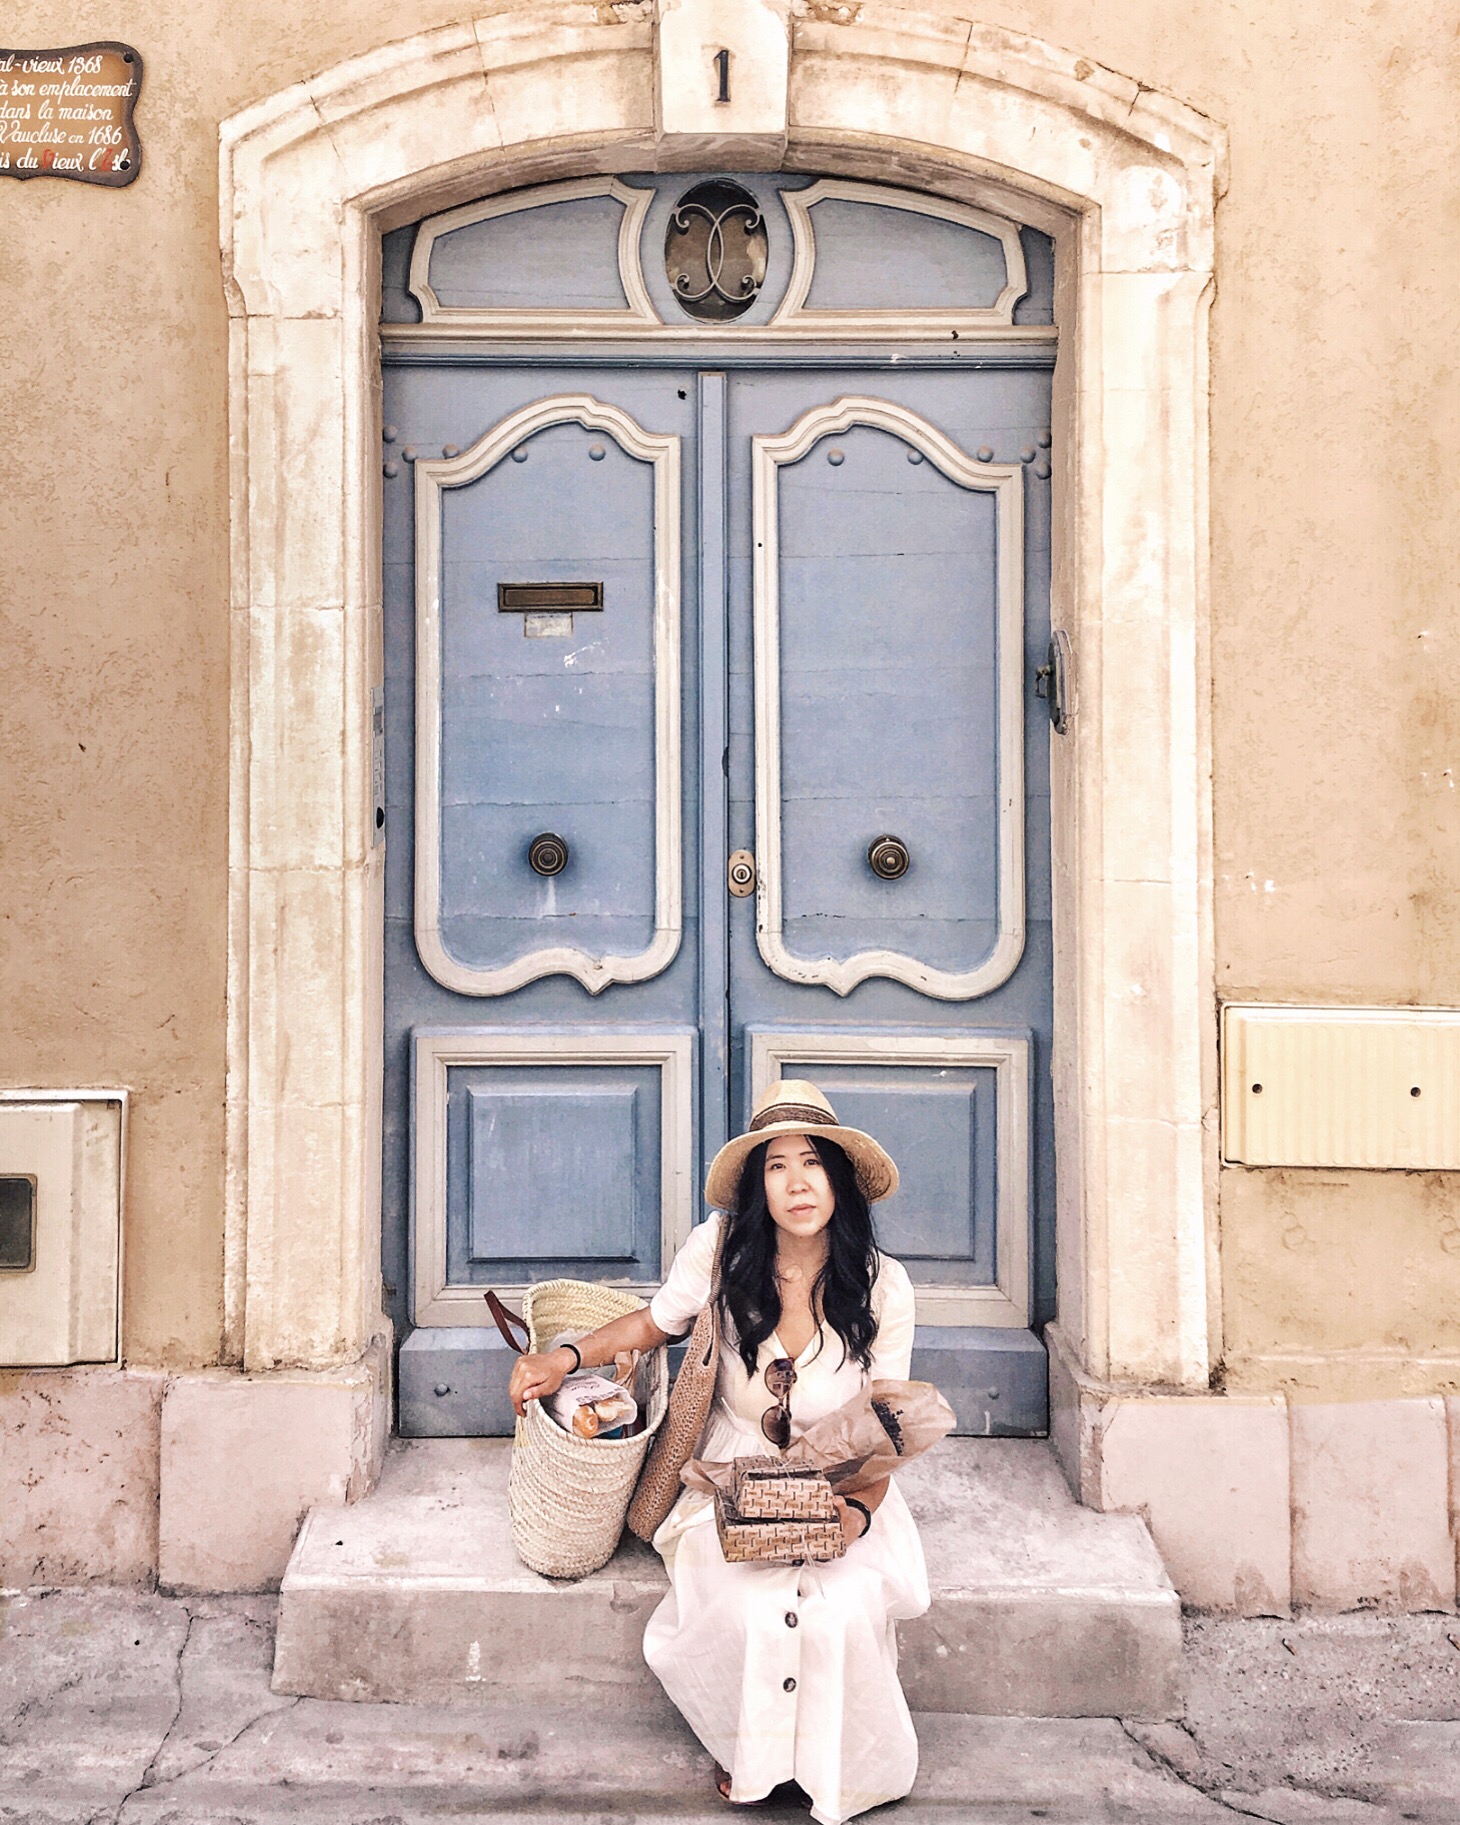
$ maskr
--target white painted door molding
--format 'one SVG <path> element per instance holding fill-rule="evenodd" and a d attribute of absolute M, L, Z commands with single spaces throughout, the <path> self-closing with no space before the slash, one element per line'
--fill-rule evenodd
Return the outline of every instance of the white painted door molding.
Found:
<path fill-rule="evenodd" d="M 923 417 L 898 404 L 863 396 L 847 396 L 809 410 L 784 433 L 752 438 L 753 594 L 757 891 L 757 943 L 765 964 L 783 980 L 824 985 L 842 997 L 870 977 L 894 979 L 934 999 L 967 1001 L 991 992 L 1015 973 L 1025 945 L 1023 639 L 1024 607 L 1023 464 L 979 463 Z M 994 948 L 978 965 L 959 972 L 938 969 L 910 955 L 883 949 L 863 951 L 843 960 L 802 958 L 788 951 L 783 934 L 782 773 L 781 769 L 779 469 L 802 460 L 822 437 L 844 433 L 855 425 L 882 429 L 921 453 L 957 486 L 994 495 L 997 547 L 996 579 L 998 822 L 998 923 Z"/>
<path fill-rule="evenodd" d="M 572 334 L 583 335 L 659 327 L 660 320 L 649 297 L 641 264 L 642 227 L 654 195 L 651 190 L 627 186 L 612 177 L 569 181 L 476 202 L 436 215 L 420 225 L 413 246 L 407 287 L 421 309 L 421 326 L 434 333 L 446 328 L 458 334 L 545 337 Z M 620 308 L 556 308 L 546 301 L 520 307 L 443 304 L 431 282 L 432 256 L 439 240 L 480 223 L 532 210 L 601 197 L 607 197 L 623 209 L 615 242 L 618 275 L 627 303 Z"/>
<path fill-rule="evenodd" d="M 996 1079 L 996 1191 L 995 1280 L 988 1286 L 919 1285 L 916 1294 L 918 1321 L 925 1324 L 1027 1328 L 1031 1319 L 1031 1223 L 1030 1040 L 1019 1034 L 964 1032 L 954 1036 L 922 1036 L 883 1031 L 859 1033 L 830 1029 L 750 1030 L 752 1102 L 789 1066 L 830 1064 L 924 1066 L 941 1069 L 975 1066 L 992 1068 Z"/>
<path fill-rule="evenodd" d="M 976 335 L 992 327 L 1012 328 L 1014 307 L 1027 290 L 1026 264 L 1017 226 L 1012 220 L 947 199 L 879 185 L 824 178 L 801 190 L 787 190 L 782 197 L 792 229 L 795 257 L 789 287 L 769 326 L 822 335 L 885 334 L 905 337 L 910 334 Z M 826 201 L 842 201 L 874 208 L 899 210 L 948 222 L 998 240 L 1003 253 L 1006 280 L 997 298 L 986 308 L 877 310 L 819 309 L 806 303 L 815 278 L 816 238 L 812 211 Z"/>
<path fill-rule="evenodd" d="M 447 1247 L 447 1132 L 450 1068 L 478 1065 L 651 1065 L 660 1071 L 660 1149 L 661 1259 L 668 1264 L 691 1232 L 696 1200 L 693 1165 L 694 1036 L 686 1032 L 629 1031 L 618 1035 L 595 1029 L 557 1029 L 536 1033 L 515 1029 L 474 1028 L 458 1032 L 444 1029 L 422 1030 L 414 1034 L 412 1059 L 416 1141 L 412 1179 L 412 1262 L 414 1317 L 417 1326 L 484 1326 L 483 1286 L 450 1281 Z M 625 1280 L 610 1282 L 647 1298 L 658 1287 Z M 502 1283 L 494 1288 L 502 1297 L 519 1300 L 528 1286 Z"/>
<path fill-rule="evenodd" d="M 545 397 L 509 415 L 458 456 L 416 460 L 416 714 L 414 922 L 416 946 L 424 968 L 442 985 L 465 996 L 501 996 L 546 975 L 568 975 L 596 995 L 610 984 L 646 981 L 668 967 L 679 950 L 682 932 L 681 588 L 680 441 L 675 434 L 650 432 L 620 408 L 582 394 Z M 543 947 L 498 968 L 476 968 L 451 955 L 441 932 L 441 604 L 442 490 L 476 482 L 534 433 L 564 422 L 607 433 L 632 457 L 652 464 L 654 480 L 655 921 L 652 941 L 641 953 L 597 956 L 572 946 Z"/>
<path fill-rule="evenodd" d="M 545 185 L 491 196 L 436 214 L 418 224 L 406 287 L 420 310 L 420 322 L 383 322 L 379 327 L 382 344 L 431 346 L 483 337 L 540 342 L 555 338 L 609 342 L 673 341 L 713 344 L 726 333 L 723 323 L 664 322 L 656 313 L 645 277 L 645 262 L 663 258 L 662 245 L 648 246 L 644 229 L 654 197 L 654 190 L 605 177 Z M 1055 340 L 1055 325 L 1014 323 L 1014 307 L 1027 291 L 1028 277 L 1018 223 L 1011 217 L 946 198 L 884 185 L 826 179 L 779 192 L 792 236 L 792 269 L 785 293 L 768 323 L 735 325 L 735 342 L 785 343 L 843 341 L 859 345 L 879 340 L 1035 342 Z M 986 306 L 867 309 L 820 308 L 806 302 L 815 284 L 818 247 L 812 210 L 827 201 L 925 216 L 989 237 L 1001 247 L 1005 279 L 997 296 Z M 511 306 L 441 301 L 431 279 L 433 255 L 444 240 L 475 225 L 565 203 L 603 197 L 620 205 L 622 213 L 611 256 L 626 302 L 619 307 L 565 308 L 543 302 Z"/>

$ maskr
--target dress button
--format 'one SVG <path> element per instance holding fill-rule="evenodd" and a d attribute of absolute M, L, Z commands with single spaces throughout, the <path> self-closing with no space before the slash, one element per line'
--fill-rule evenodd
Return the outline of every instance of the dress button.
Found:
<path fill-rule="evenodd" d="M 793 1629 L 797 1627 L 799 1619 L 795 1612 L 787 1612 L 784 1618 L 786 1627 Z"/>
<path fill-rule="evenodd" d="M 797 1682 L 794 1677 L 789 1677 L 783 1681 L 783 1690 L 788 1693 L 795 1691 Z"/>

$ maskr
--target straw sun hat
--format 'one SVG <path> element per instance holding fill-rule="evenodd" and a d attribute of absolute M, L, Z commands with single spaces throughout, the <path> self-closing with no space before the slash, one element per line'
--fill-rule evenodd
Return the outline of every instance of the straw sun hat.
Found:
<path fill-rule="evenodd" d="M 712 1162 L 704 1189 L 708 1204 L 717 1209 L 733 1209 L 744 1162 L 755 1147 L 780 1135 L 804 1133 L 836 1142 L 852 1161 L 860 1188 L 870 1204 L 886 1197 L 898 1189 L 898 1170 L 890 1157 L 876 1141 L 860 1130 L 840 1125 L 829 1101 L 817 1087 L 806 1080 L 781 1080 L 771 1083 L 758 1099 L 747 1131 L 722 1147 Z"/>

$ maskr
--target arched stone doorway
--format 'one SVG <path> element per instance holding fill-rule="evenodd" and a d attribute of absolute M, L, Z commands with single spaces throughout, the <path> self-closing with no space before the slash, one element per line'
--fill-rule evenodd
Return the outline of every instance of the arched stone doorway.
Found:
<path fill-rule="evenodd" d="M 381 231 L 487 192 L 610 169 L 812 169 L 905 184 L 976 205 L 1018 196 L 1016 214 L 1055 238 L 1063 341 L 1057 380 L 1053 617 L 1073 640 L 1076 713 L 1053 755 L 1056 1125 L 1060 1161 L 1059 1326 L 1072 1356 L 1101 1377 L 1190 1388 L 1207 1384 L 1213 1159 L 1203 1123 L 1215 1081 L 1208 887 L 1205 347 L 1221 132 L 1184 105 L 1053 47 L 992 28 L 868 4 L 848 23 L 788 17 L 772 0 L 733 11 L 687 0 L 657 23 L 645 7 L 534 6 L 427 33 L 349 63 L 235 116 L 222 130 L 223 252 L 231 318 L 233 626 L 227 1335 L 231 1357 L 253 1371 L 346 1363 L 366 1352 L 379 1327 L 381 860 L 373 841 L 371 692 L 380 675 L 379 458 L 375 331 Z M 713 59 L 730 51 L 731 101 L 718 103 Z"/>

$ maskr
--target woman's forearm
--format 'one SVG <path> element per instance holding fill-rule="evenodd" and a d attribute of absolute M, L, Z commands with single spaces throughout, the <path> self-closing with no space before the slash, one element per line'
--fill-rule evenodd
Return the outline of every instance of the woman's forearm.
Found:
<path fill-rule="evenodd" d="M 890 1476 L 884 1478 L 851 1496 L 835 1498 L 839 1517 L 849 1547 L 871 1530 L 873 1517 L 885 1498 L 890 1484 Z"/>
<path fill-rule="evenodd" d="M 874 1514 L 881 1505 L 890 1488 L 891 1480 L 890 1476 L 858 1492 L 857 1499 L 861 1502 Z"/>
<path fill-rule="evenodd" d="M 573 1346 L 579 1352 L 583 1368 L 604 1366 L 613 1362 L 616 1355 L 628 1351 L 648 1351 L 665 1342 L 666 1334 L 654 1323 L 649 1308 L 645 1307 L 614 1320 L 590 1333 Z"/>
<path fill-rule="evenodd" d="M 589 1368 L 609 1365 L 621 1352 L 651 1350 L 666 1341 L 666 1334 L 659 1329 L 646 1306 L 599 1328 L 571 1347 L 565 1346 L 539 1354 L 523 1354 L 516 1359 L 511 1372 L 509 1391 L 515 1411 L 521 1415 L 528 1401 L 550 1397 L 577 1367 Z"/>

